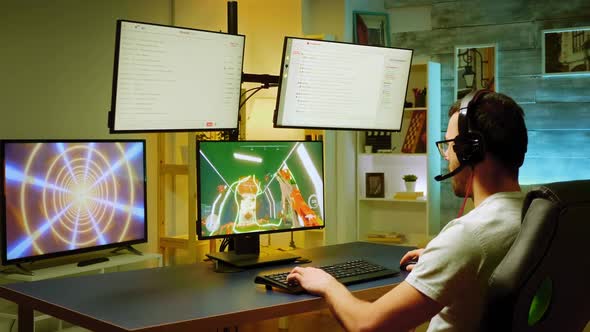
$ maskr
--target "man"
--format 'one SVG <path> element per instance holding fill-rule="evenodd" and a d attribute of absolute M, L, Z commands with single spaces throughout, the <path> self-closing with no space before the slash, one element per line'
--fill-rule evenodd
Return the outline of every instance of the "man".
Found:
<path fill-rule="evenodd" d="M 523 162 L 528 140 L 522 109 L 510 98 L 502 94 L 485 91 L 480 91 L 465 97 L 462 104 L 454 104 L 449 113 L 450 118 L 444 141 L 436 142 L 442 155 L 449 163 L 450 173 L 436 178 L 452 177 L 452 187 L 457 196 L 473 198 L 475 208 L 466 215 L 453 220 L 423 249 L 411 250 L 402 259 L 400 264 L 419 257 L 419 263 L 407 267 L 411 271 L 406 280 L 372 303 L 359 300 L 331 276 L 321 270 L 310 267 L 295 267 L 287 279 L 298 283 L 309 292 L 324 297 L 334 315 L 347 331 L 407 331 L 430 319 L 429 331 L 477 331 L 487 290 L 488 279 L 513 242 L 519 230 L 521 209 L 523 197 L 518 182 L 518 170 Z"/>

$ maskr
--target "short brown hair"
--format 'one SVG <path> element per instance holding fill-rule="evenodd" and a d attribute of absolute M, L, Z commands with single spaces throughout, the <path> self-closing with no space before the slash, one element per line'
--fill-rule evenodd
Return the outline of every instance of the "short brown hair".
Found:
<path fill-rule="evenodd" d="M 524 117 L 524 112 L 520 106 L 511 98 L 503 94 L 494 92 L 490 92 L 482 96 L 478 99 L 476 107 L 473 110 L 475 114 L 469 114 L 471 130 L 479 131 L 484 138 L 486 151 L 493 155 L 509 169 L 517 170 L 523 164 L 528 144 L 528 135 Z M 452 105 L 449 110 L 449 117 L 460 110 L 461 102 L 460 100 Z"/>

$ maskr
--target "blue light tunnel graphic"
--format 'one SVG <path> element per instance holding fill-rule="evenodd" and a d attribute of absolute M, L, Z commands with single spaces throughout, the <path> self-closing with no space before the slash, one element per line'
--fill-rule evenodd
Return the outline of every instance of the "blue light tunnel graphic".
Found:
<path fill-rule="evenodd" d="M 93 142 L 48 142 L 44 143 L 14 142 L 5 144 L 5 174 L 7 259 L 11 260 L 139 239 L 143 239 L 145 230 L 144 146 L 142 142 L 124 142 L 97 141 Z"/>

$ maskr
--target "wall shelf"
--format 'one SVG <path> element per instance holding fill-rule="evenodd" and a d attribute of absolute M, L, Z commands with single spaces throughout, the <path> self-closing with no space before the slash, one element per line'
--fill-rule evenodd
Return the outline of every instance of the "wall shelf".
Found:
<path fill-rule="evenodd" d="M 406 100 L 414 102 L 412 88 L 427 89 L 427 107 L 405 108 L 400 132 L 391 132 L 391 153 L 365 153 L 365 132 L 357 132 L 357 153 L 356 157 L 357 181 L 357 238 L 361 240 L 397 243 L 396 241 L 406 245 L 421 245 L 434 234 L 438 233 L 440 194 L 440 184 L 432 179 L 440 172 L 440 156 L 434 142 L 440 139 L 441 132 L 440 127 L 440 65 L 432 62 L 425 64 L 412 65 Z M 412 111 L 426 111 L 426 152 L 414 153 L 401 152 L 402 147 L 413 115 Z M 366 197 L 366 173 L 384 173 L 384 198 Z M 393 198 L 395 193 L 406 191 L 402 177 L 406 174 L 417 174 L 416 191 L 423 192 L 423 196 L 413 199 Z M 370 234 L 399 234 L 400 238 L 374 238 Z"/>

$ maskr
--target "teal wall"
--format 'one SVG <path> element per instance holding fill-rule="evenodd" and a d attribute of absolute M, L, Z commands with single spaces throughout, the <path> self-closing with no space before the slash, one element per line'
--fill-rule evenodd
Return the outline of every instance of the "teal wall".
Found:
<path fill-rule="evenodd" d="M 549 78 L 542 76 L 541 30 L 549 29 L 590 26 L 590 2 L 586 0 L 572 0 L 565 3 L 548 0 L 521 1 L 505 0 L 490 1 L 478 0 L 441 1 L 433 0 L 385 0 L 389 11 L 403 10 L 418 5 L 431 6 L 431 30 L 396 33 L 392 34 L 392 45 L 413 48 L 417 56 L 425 55 L 442 64 L 442 136 L 447 127 L 448 119 L 446 111 L 454 101 L 454 49 L 456 45 L 498 44 L 498 72 L 497 83 L 500 91 L 514 98 L 525 109 L 529 138 L 528 152 L 520 174 L 521 183 L 530 184 L 590 178 L 590 170 L 587 166 L 590 162 L 590 76 Z M 441 221 L 453 219 L 462 201 L 452 195 L 450 182 L 446 181 L 441 187 Z M 443 162 L 443 173 L 446 166 Z"/>

